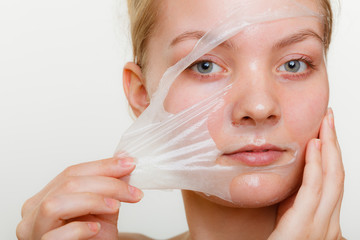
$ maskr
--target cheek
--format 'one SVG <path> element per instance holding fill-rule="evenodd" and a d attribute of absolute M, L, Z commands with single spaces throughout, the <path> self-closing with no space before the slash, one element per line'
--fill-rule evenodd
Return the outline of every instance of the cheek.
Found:
<path fill-rule="evenodd" d="M 167 96 L 164 101 L 164 108 L 167 112 L 175 114 L 180 112 L 193 104 L 193 102 L 199 101 L 196 99 L 194 99 L 194 96 L 198 96 L 193 93 L 191 88 L 184 87 L 183 86 L 181 91 L 176 89 L 176 87 L 172 86 L 169 91 Z"/>
<path fill-rule="evenodd" d="M 225 80 L 221 81 L 206 82 L 204 81 L 192 79 L 191 77 L 186 76 L 186 74 L 181 74 L 172 84 L 164 101 L 164 108 L 167 112 L 175 114 L 195 105 L 200 102 L 214 95 L 217 91 L 222 89 L 226 86 L 227 82 Z M 201 111 L 200 107 L 198 110 Z"/>
<path fill-rule="evenodd" d="M 284 94 L 283 97 L 282 112 L 284 124 L 291 139 L 297 142 L 301 145 L 306 145 L 310 139 L 318 136 L 321 122 L 326 112 L 328 103 L 328 88 L 327 81 L 322 83 L 313 84 L 295 91 L 291 92 L 291 94 Z"/>

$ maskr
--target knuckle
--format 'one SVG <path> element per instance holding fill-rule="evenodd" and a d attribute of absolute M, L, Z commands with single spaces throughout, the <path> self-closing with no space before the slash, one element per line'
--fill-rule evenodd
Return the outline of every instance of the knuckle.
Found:
<path fill-rule="evenodd" d="M 322 193 L 322 185 L 321 183 L 311 182 L 313 183 L 304 184 L 304 188 L 306 192 L 310 196 L 319 197 L 317 198 L 321 197 Z"/>
<path fill-rule="evenodd" d="M 328 176 L 331 181 L 334 185 L 335 186 L 340 188 L 344 186 L 345 180 L 345 172 L 343 168 L 338 168 L 340 169 L 335 169 L 327 170 L 329 171 L 324 170 L 324 175 Z"/>
<path fill-rule="evenodd" d="M 32 198 L 30 198 L 26 200 L 23 205 L 22 208 L 26 208 L 27 206 L 31 204 Z"/>
<path fill-rule="evenodd" d="M 345 178 L 345 174 L 343 170 L 340 170 L 336 171 L 333 175 L 334 181 L 337 187 L 342 187 L 344 186 Z"/>
<path fill-rule="evenodd" d="M 16 231 L 16 235 L 19 240 L 25 240 L 26 238 L 26 229 L 25 225 L 26 225 L 24 221 L 21 221 L 17 226 Z"/>
<path fill-rule="evenodd" d="M 75 177 L 68 177 L 64 182 L 62 187 L 68 192 L 74 192 L 78 189 L 79 185 L 79 184 Z"/>
<path fill-rule="evenodd" d="M 315 195 L 321 194 L 322 188 L 322 181 L 316 181 L 313 179 L 312 179 L 308 181 L 304 181 L 302 184 L 303 187 L 312 194 L 317 194 Z"/>
<path fill-rule="evenodd" d="M 118 159 L 114 158 L 107 158 L 109 159 L 104 159 L 99 161 L 99 164 L 101 168 L 112 170 L 114 165 L 117 165 L 118 161 Z"/>
<path fill-rule="evenodd" d="M 50 197 L 46 199 L 42 201 L 42 202 L 39 209 L 41 214 L 45 216 L 54 216 L 57 211 L 57 202 L 55 198 L 54 197 Z"/>
<path fill-rule="evenodd" d="M 76 165 L 72 165 L 74 166 L 70 166 L 64 169 L 64 172 L 63 170 L 62 175 L 67 176 L 73 176 L 76 172 L 75 167 L 76 169 Z"/>
<path fill-rule="evenodd" d="M 312 189 L 312 193 L 313 193 L 315 197 L 320 198 L 321 198 L 322 192 L 322 188 L 320 184 L 316 184 L 314 188 Z"/>
<path fill-rule="evenodd" d="M 88 203 L 94 203 L 98 204 L 98 200 L 103 198 L 98 195 L 94 193 L 90 192 L 84 192 L 86 193 L 81 193 L 84 194 L 85 198 L 86 198 Z"/>
<path fill-rule="evenodd" d="M 21 215 L 23 218 L 31 207 L 33 201 L 31 197 L 30 199 L 27 199 L 24 203 L 21 209 Z"/>
<path fill-rule="evenodd" d="M 108 159 L 111 160 L 109 162 L 111 166 L 115 166 L 119 164 L 119 159 L 115 158 Z"/>
<path fill-rule="evenodd" d="M 129 185 L 127 183 L 119 181 L 113 188 L 114 196 L 119 199 L 122 199 L 127 196 L 131 196 L 131 193 L 129 191 Z"/>

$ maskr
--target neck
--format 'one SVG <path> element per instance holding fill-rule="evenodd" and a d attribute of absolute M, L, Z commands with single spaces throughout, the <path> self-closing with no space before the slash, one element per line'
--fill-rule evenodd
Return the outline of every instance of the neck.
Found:
<path fill-rule="evenodd" d="M 275 224 L 277 209 L 276 205 L 260 208 L 235 208 L 221 205 L 208 200 L 198 194 L 191 191 L 182 191 L 187 219 L 189 230 L 189 236 L 191 240 L 198 240 L 202 239 L 213 240 L 221 239 L 225 240 L 256 239 L 266 239 L 270 235 L 274 228 Z"/>

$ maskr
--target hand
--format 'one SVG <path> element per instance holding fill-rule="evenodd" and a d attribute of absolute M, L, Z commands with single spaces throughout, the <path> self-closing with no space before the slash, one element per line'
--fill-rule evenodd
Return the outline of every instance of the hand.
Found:
<path fill-rule="evenodd" d="M 126 202 L 133 203 L 138 202 L 142 198 L 143 194 L 140 190 L 118 179 L 131 173 L 135 167 L 131 158 L 123 158 L 121 159 L 112 158 L 108 159 L 85 163 L 69 167 L 61 173 L 54 179 L 42 190 L 34 196 L 26 201 L 22 209 L 22 221 L 19 223 L 16 231 L 18 239 L 22 240 L 75 239 L 118 239 L 117 222 L 120 202 Z"/>
<path fill-rule="evenodd" d="M 335 132 L 333 114 L 330 108 L 323 120 L 320 131 L 320 139 L 313 139 L 309 142 L 307 147 L 304 172 L 302 185 L 297 193 L 279 205 L 277 225 L 274 231 L 268 239 L 273 240 L 289 239 L 300 240 L 306 239 L 327 240 L 342 239 L 340 224 L 340 211 L 344 186 L 344 170 L 342 162 L 340 149 Z"/>

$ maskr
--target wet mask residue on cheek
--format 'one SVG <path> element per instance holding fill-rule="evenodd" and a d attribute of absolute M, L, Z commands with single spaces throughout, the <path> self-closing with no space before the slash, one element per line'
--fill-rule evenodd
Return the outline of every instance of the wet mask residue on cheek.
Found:
<path fill-rule="evenodd" d="M 264 182 L 256 174 L 268 174 L 264 179 L 271 174 L 285 178 L 299 159 L 299 144 L 295 142 L 289 142 L 284 139 L 284 133 L 277 136 L 264 129 L 249 128 L 242 130 L 231 119 L 230 102 L 234 102 L 232 93 L 234 85 L 231 76 L 226 76 L 221 84 L 214 84 L 214 89 L 204 91 L 196 101 L 192 102 L 188 99 L 186 108 L 174 111 L 164 103 L 173 84 L 178 79 L 188 75 L 183 75 L 199 58 L 227 40 L 235 36 L 246 27 L 256 24 L 284 19 L 305 17 L 312 18 L 316 21 L 321 21 L 321 16 L 295 1 L 281 0 L 271 1 L 259 0 L 246 2 L 242 1 L 230 11 L 222 21 L 217 24 L 199 40 L 193 50 L 189 54 L 167 70 L 160 81 L 158 88 L 152 97 L 150 105 L 123 135 L 115 152 L 115 156 L 127 155 L 135 158 L 136 168 L 128 179 L 130 184 L 143 189 L 184 189 L 197 191 L 216 196 L 230 202 L 238 202 L 239 194 L 233 180 L 243 175 L 247 177 L 247 185 L 255 189 Z M 191 68 L 197 71 L 218 71 L 217 66 L 210 66 L 205 62 L 201 67 Z M 254 107 L 259 111 L 264 110 L 265 105 L 259 104 Z M 201 89 L 201 85 L 197 83 L 194 87 Z"/>

